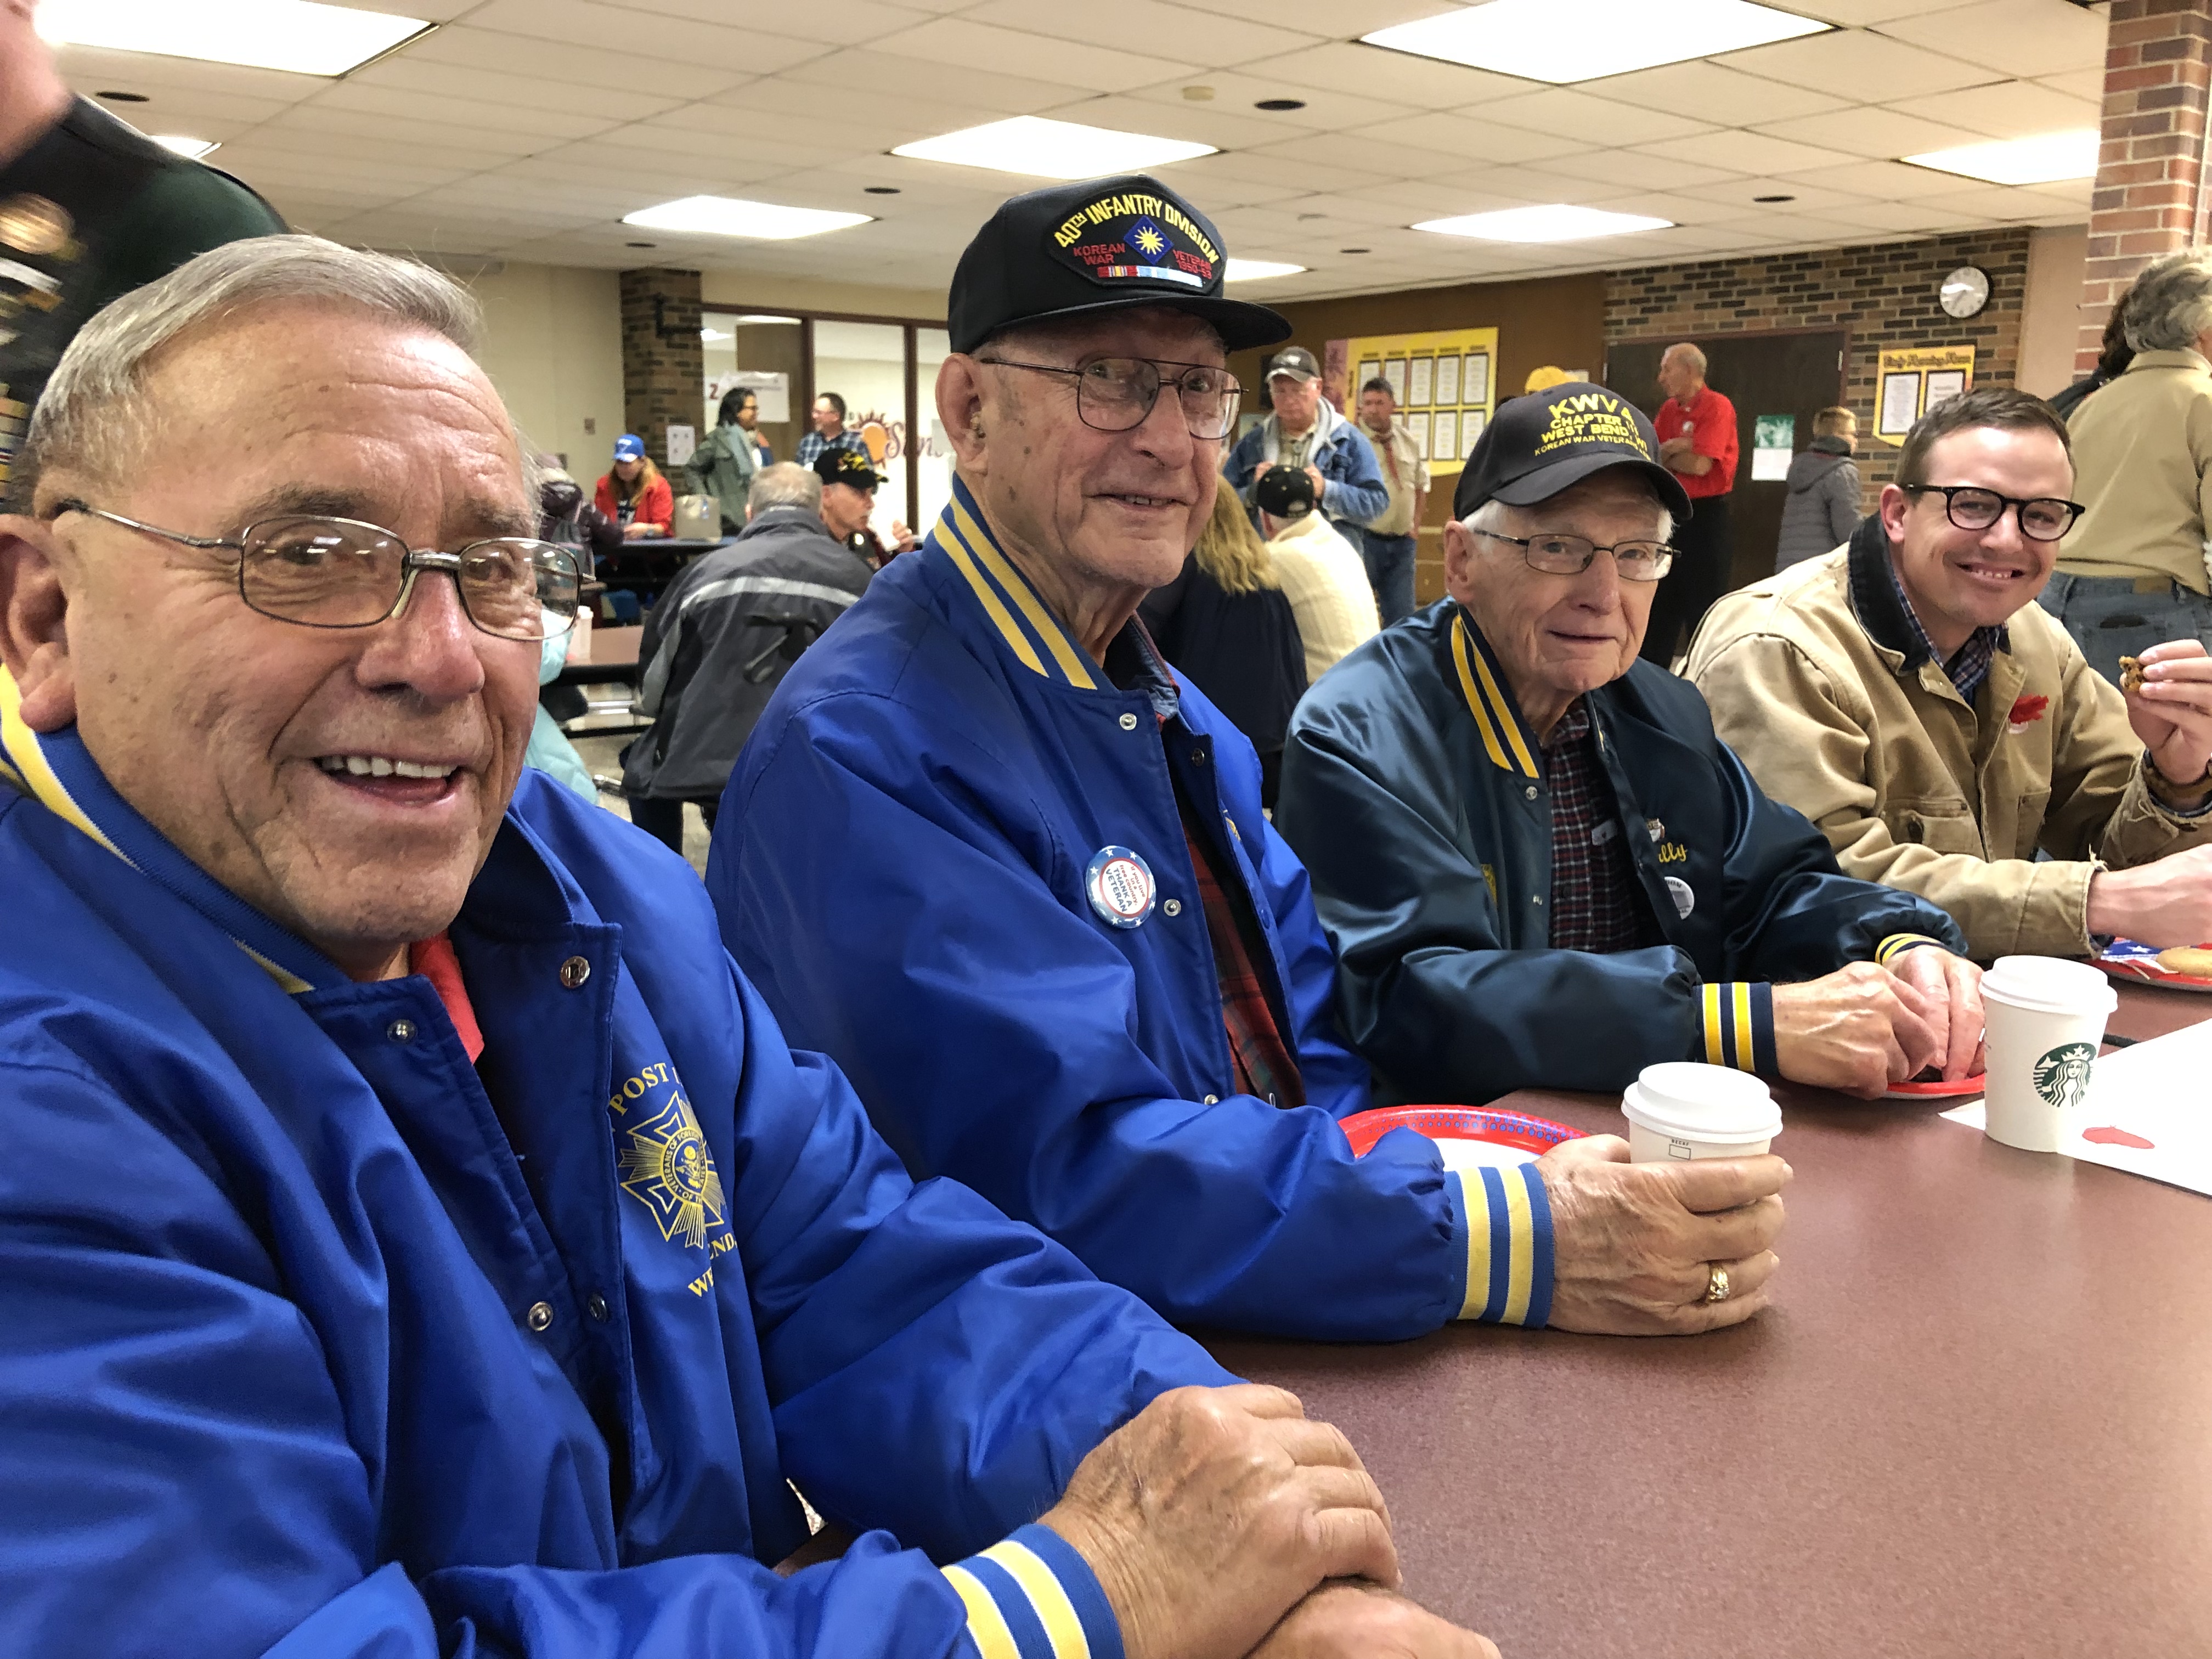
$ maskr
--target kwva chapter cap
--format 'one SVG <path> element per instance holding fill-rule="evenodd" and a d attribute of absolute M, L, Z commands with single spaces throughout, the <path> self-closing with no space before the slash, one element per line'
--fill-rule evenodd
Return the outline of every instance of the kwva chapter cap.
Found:
<path fill-rule="evenodd" d="M 1225 297 L 1223 289 L 1227 253 L 1212 223 L 1189 204 L 1149 176 L 1127 175 L 1052 186 L 1012 198 L 1003 203 L 966 247 L 957 267 L 948 299 L 948 327 L 954 351 L 973 353 L 992 333 L 1017 324 L 1093 314 L 1139 306 L 1166 306 L 1204 319 L 1218 330 L 1228 350 L 1276 343 L 1291 334 L 1290 322 L 1266 307 Z"/>
<path fill-rule="evenodd" d="M 1468 459 L 1454 497 L 1454 516 L 1462 520 L 1480 505 L 1494 499 L 1513 507 L 1534 506 L 1607 466 L 1631 465 L 1644 475 L 1678 523 L 1691 517 L 1691 501 L 1674 474 L 1657 461 L 1656 430 L 1642 411 L 1613 392 L 1588 382 L 1571 381 L 1501 404 Z"/>
<path fill-rule="evenodd" d="M 811 465 L 824 484 L 839 483 L 863 491 L 876 489 L 884 480 L 876 472 L 867 454 L 842 447 L 824 449 Z"/>

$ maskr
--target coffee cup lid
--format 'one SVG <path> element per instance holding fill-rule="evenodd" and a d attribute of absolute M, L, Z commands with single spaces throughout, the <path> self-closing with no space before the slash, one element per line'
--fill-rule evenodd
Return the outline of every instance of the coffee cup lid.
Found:
<path fill-rule="evenodd" d="M 1753 1141 L 1771 1137 L 1782 1129 L 1782 1114 L 1766 1084 L 1756 1075 L 1730 1068 L 1693 1062 L 1665 1062 L 1646 1066 L 1624 1095 L 1622 1110 L 1632 1121 L 1657 1133 L 1708 1141 Z"/>
<path fill-rule="evenodd" d="M 2021 955 L 1999 957 L 1982 978 L 1982 992 L 1985 1000 L 1993 997 L 2012 1006 L 2039 1012 L 2107 1016 L 2117 1007 L 2118 995 L 2110 979 L 2098 969 L 2085 963 L 2053 957 Z"/>

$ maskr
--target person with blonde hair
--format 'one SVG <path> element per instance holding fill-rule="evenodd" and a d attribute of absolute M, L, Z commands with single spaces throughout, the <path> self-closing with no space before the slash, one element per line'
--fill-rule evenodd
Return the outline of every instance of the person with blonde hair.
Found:
<path fill-rule="evenodd" d="M 1202 690 L 1254 746 L 1261 761 L 1263 805 L 1272 810 L 1279 785 L 1281 752 L 1292 711 L 1308 685 L 1304 646 L 1291 600 L 1283 590 L 1268 548 L 1254 528 L 1235 489 L 1223 478 L 1208 521 L 1176 580 L 1146 596 L 1138 611 L 1164 659 Z"/>

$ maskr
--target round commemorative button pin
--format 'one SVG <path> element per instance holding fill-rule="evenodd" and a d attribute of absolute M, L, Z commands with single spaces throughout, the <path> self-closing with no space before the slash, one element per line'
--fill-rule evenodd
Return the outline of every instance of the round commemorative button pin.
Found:
<path fill-rule="evenodd" d="M 1101 848 L 1090 860 L 1085 875 L 1085 889 L 1091 907 L 1109 926 L 1123 929 L 1137 927 L 1147 918 L 1154 905 L 1157 886 L 1148 865 L 1139 854 L 1125 847 L 1109 845 Z"/>

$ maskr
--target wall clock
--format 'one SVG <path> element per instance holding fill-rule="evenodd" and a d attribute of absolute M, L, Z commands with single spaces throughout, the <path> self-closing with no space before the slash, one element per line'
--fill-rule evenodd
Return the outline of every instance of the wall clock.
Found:
<path fill-rule="evenodd" d="M 1990 294 L 1990 280 L 1986 271 L 1972 264 L 1960 266 L 1948 275 L 1940 284 L 1938 296 L 1942 308 L 1949 317 L 1962 320 L 1974 317 L 1985 307 Z"/>

